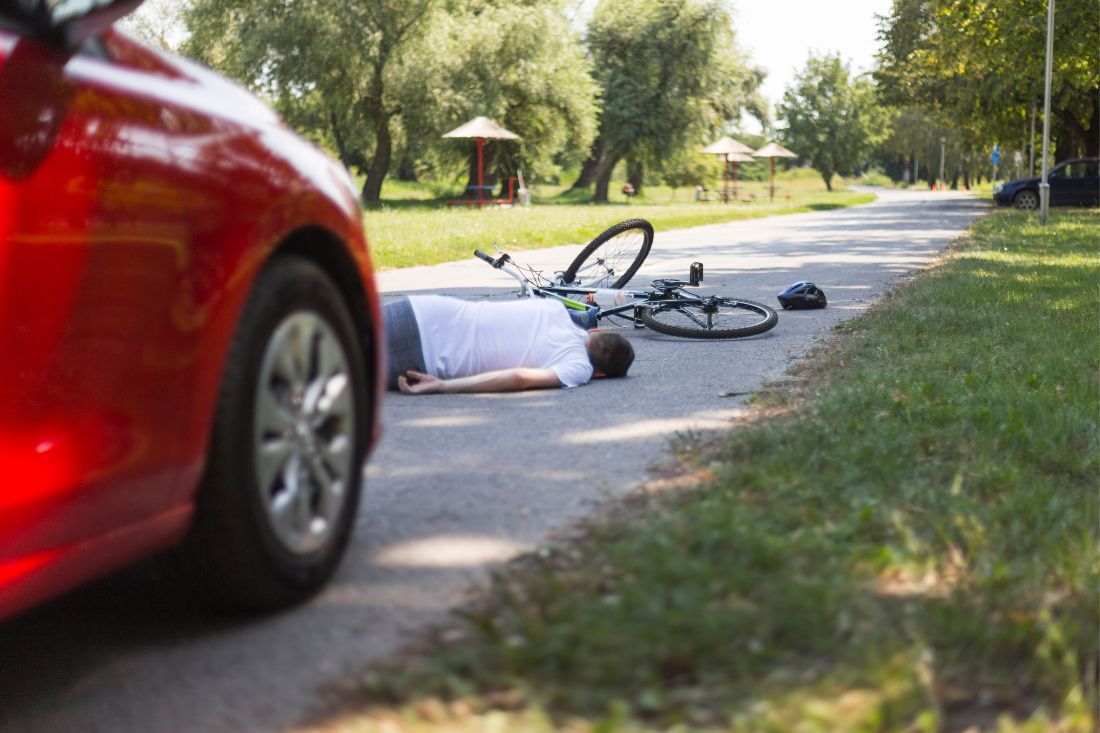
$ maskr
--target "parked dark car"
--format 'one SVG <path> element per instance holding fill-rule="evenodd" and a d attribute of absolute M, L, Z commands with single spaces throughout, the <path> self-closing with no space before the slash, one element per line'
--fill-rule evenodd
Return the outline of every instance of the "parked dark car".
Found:
<path fill-rule="evenodd" d="M 205 68 L 142 45 L 110 26 L 138 0 L 0 0 L 0 472 L 0 620 L 138 559 L 172 548 L 172 564 L 221 605 L 269 609 L 301 601 L 320 588 L 337 567 L 354 525 L 364 461 L 379 432 L 378 411 L 383 376 L 378 299 L 355 189 L 346 171 L 296 135 L 256 98 Z"/>
<path fill-rule="evenodd" d="M 1066 161 L 1049 170 L 1050 199 L 1050 206 L 1100 206 L 1100 158 L 1083 158 Z M 1000 184 L 994 191 L 994 201 L 1000 206 L 1011 206 L 1024 210 L 1035 210 L 1039 208 L 1040 199 L 1039 194 L 1040 176 Z"/>

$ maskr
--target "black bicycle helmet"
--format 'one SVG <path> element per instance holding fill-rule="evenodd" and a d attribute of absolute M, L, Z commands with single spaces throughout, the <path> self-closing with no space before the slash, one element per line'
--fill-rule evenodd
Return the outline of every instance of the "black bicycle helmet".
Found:
<path fill-rule="evenodd" d="M 824 292 L 812 282 L 802 281 L 792 285 L 777 295 L 778 300 L 784 309 L 816 309 L 825 308 L 828 303 Z"/>

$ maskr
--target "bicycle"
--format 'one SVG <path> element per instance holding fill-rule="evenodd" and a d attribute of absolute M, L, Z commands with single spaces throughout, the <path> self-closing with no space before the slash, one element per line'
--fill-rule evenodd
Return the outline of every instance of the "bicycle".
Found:
<path fill-rule="evenodd" d="M 640 218 L 617 223 L 591 241 L 565 270 L 548 278 L 538 271 L 518 264 L 504 251 L 495 258 L 479 249 L 474 252 L 475 256 L 516 279 L 519 284 L 521 297 L 546 297 L 558 300 L 568 308 L 593 314 L 596 322 L 611 319 L 612 324 L 626 320 L 636 328 L 646 327 L 663 334 L 684 338 L 729 339 L 758 335 L 773 329 L 778 322 L 778 313 L 769 306 L 754 301 L 714 295 L 701 296 L 684 289 L 699 287 L 703 278 L 703 264 L 697 261 L 691 265 L 688 280 L 660 279 L 651 281 L 651 290 L 623 290 L 649 253 L 654 235 L 652 224 Z"/>

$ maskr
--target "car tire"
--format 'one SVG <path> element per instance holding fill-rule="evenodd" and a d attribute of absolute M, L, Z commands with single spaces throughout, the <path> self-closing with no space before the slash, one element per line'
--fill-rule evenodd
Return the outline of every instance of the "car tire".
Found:
<path fill-rule="evenodd" d="M 1016 209 L 1028 211 L 1034 211 L 1039 208 L 1040 202 L 1038 193 L 1029 189 L 1024 189 L 1016 194 L 1013 200 L 1013 205 Z"/>
<path fill-rule="evenodd" d="M 369 432 L 369 398 L 363 348 L 348 307 L 333 281 L 316 265 L 299 257 L 276 257 L 259 275 L 238 324 L 221 384 L 205 471 L 197 497 L 193 526 L 173 562 L 201 592 L 205 600 L 218 608 L 253 611 L 272 610 L 302 602 L 321 588 L 335 571 L 348 543 L 357 509 Z"/>

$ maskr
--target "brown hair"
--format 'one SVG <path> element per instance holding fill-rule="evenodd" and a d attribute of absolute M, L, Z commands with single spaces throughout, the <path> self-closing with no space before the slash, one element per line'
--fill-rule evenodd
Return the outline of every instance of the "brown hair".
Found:
<path fill-rule="evenodd" d="M 594 332 L 589 334 L 588 345 L 589 358 L 595 370 L 601 372 L 608 377 L 621 377 L 625 376 L 634 359 L 634 349 L 628 340 L 619 334 L 606 332 Z"/>

